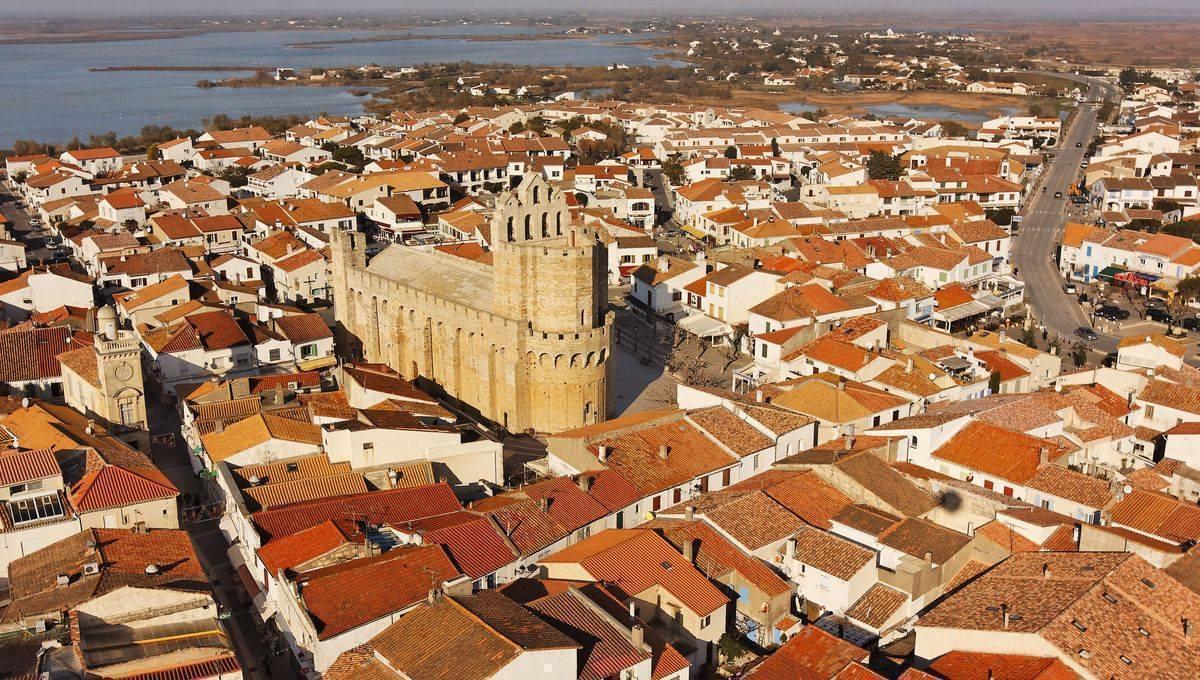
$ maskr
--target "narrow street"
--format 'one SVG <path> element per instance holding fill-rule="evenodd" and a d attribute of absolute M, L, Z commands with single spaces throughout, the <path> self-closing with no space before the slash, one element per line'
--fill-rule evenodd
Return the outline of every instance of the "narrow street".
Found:
<path fill-rule="evenodd" d="M 228 544 L 218 526 L 219 518 L 189 522 L 181 521 L 180 528 L 188 531 L 202 564 L 212 583 L 215 598 L 223 610 L 230 613 L 230 618 L 224 621 L 246 678 L 258 679 L 295 677 L 285 655 L 269 656 L 269 649 L 264 640 L 263 629 L 234 569 L 227 556 Z M 181 493 L 180 508 L 184 507 L 183 494 L 189 494 L 191 498 L 204 498 L 203 482 L 193 472 L 178 416 L 172 406 L 161 401 L 152 401 L 147 404 L 149 422 L 153 436 L 174 434 L 174 446 L 152 445 L 151 455 L 153 462 L 176 486 Z"/>
<path fill-rule="evenodd" d="M 1072 295 L 1066 293 L 1054 259 L 1057 244 L 1061 238 L 1066 221 L 1070 187 L 1075 181 L 1088 146 L 1096 133 L 1098 104 L 1087 102 L 1080 104 L 1077 116 L 1063 138 L 1045 173 L 1041 187 L 1029 200 L 1022 213 L 1024 217 L 1013 248 L 1013 263 L 1019 277 L 1026 285 L 1026 299 L 1032 305 L 1036 317 L 1054 334 L 1077 341 L 1074 331 L 1081 326 L 1090 326 L 1087 316 Z M 1113 85 L 1093 79 L 1055 74 L 1088 84 L 1088 98 L 1103 102 L 1114 95 Z M 1099 339 L 1087 343 L 1092 349 L 1107 353 L 1115 350 L 1119 338 L 1099 332 Z"/>

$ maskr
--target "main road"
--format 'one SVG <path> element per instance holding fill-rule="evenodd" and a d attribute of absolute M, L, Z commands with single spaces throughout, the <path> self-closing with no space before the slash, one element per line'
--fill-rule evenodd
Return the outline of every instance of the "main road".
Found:
<path fill-rule="evenodd" d="M 1070 186 L 1076 181 L 1086 150 L 1097 131 L 1097 112 L 1100 104 L 1116 95 L 1114 86 L 1098 79 L 1056 73 L 1050 74 L 1088 84 L 1088 93 L 1066 133 L 1060 136 L 1058 149 L 1044 171 L 1041 185 L 1026 202 L 1019 231 L 1015 239 L 1012 261 L 1018 276 L 1026 285 L 1025 297 L 1048 330 L 1062 337 L 1080 340 L 1073 332 L 1081 326 L 1090 326 L 1087 317 L 1073 296 L 1066 293 L 1054 259 L 1056 243 L 1060 242 L 1066 220 Z M 1098 351 L 1108 352 L 1116 350 L 1117 338 L 1103 334 L 1097 340 L 1086 343 Z M 1062 198 L 1054 197 L 1060 191 Z"/>

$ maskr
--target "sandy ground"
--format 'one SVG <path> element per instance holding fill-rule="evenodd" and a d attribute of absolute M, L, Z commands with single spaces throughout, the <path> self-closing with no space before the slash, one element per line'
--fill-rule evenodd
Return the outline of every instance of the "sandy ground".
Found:
<path fill-rule="evenodd" d="M 771 108 L 787 103 L 802 103 L 832 111 L 861 113 L 864 106 L 892 103 L 900 103 L 912 106 L 932 105 L 971 111 L 981 111 L 1000 115 L 1005 109 L 1018 108 L 1024 110 L 1033 103 L 1044 101 L 1039 97 L 1024 97 L 953 92 L 929 91 L 906 92 L 902 91 L 870 91 L 846 93 L 811 92 L 802 90 L 789 90 L 776 93 L 754 90 L 735 90 L 732 99 L 706 102 L 715 105 L 749 106 Z"/>

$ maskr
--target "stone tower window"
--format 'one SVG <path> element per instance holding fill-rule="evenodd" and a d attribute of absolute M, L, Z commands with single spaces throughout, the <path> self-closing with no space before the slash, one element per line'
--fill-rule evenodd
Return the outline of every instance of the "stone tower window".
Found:
<path fill-rule="evenodd" d="M 514 219 L 511 215 L 507 219 L 507 240 L 510 242 L 514 240 Z"/>
<path fill-rule="evenodd" d="M 541 233 L 542 237 L 549 237 L 548 220 L 548 213 L 543 212 L 541 216 Z"/>
<path fill-rule="evenodd" d="M 561 217 L 562 215 L 561 211 L 556 213 L 556 235 L 561 236 L 562 234 L 562 222 Z"/>
<path fill-rule="evenodd" d="M 533 189 L 532 197 L 532 201 L 536 206 L 540 201 L 540 187 L 536 186 Z"/>
<path fill-rule="evenodd" d="M 532 239 L 531 222 L 531 215 L 527 214 L 524 218 L 524 230 L 526 239 Z"/>

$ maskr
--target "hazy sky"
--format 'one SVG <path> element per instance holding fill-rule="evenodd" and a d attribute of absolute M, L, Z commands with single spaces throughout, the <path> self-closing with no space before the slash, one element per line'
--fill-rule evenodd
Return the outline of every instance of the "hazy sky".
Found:
<path fill-rule="evenodd" d="M 0 12 L 27 14 L 90 14 L 165 13 L 195 15 L 214 13 L 256 14 L 298 12 L 360 12 L 395 13 L 414 11 L 544 12 L 549 6 L 559 11 L 634 11 L 650 13 L 679 12 L 697 12 L 744 13 L 770 11 L 793 13 L 831 13 L 853 11 L 964 13 L 978 11 L 1012 14 L 1017 11 L 1029 14 L 1075 14 L 1078 19 L 1117 20 L 1131 17 L 1123 12 L 1104 13 L 1096 10 L 1130 8 L 1129 0 L 1007 0 L 999 4 L 994 0 L 836 0 L 736 0 L 603 0 L 558 0 L 548 3 L 544 0 L 340 0 L 192 0 L 182 4 L 158 0 L 111 0 L 95 3 L 78 0 L 0 0 Z M 1142 0 L 1136 4 L 1142 19 L 1146 12 L 1186 10 L 1190 14 L 1196 14 L 1198 3 L 1193 0 Z"/>

